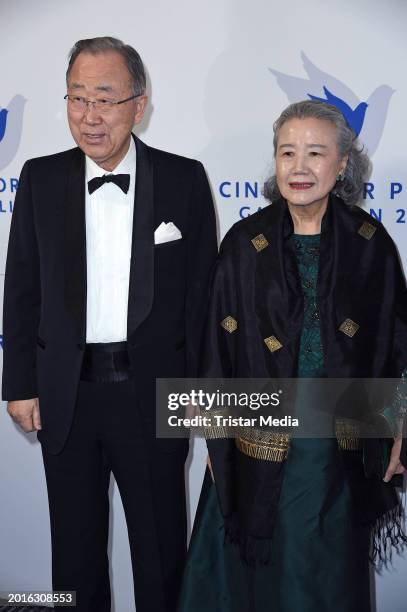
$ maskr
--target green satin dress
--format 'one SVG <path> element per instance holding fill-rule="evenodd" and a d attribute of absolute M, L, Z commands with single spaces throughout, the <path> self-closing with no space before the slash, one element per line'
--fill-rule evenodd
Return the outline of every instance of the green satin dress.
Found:
<path fill-rule="evenodd" d="M 272 556 L 270 565 L 253 570 L 241 562 L 237 546 L 223 544 L 224 535 L 222 518 L 210 474 L 206 473 L 191 540 L 178 612 L 370 612 L 369 564 L 368 559 L 369 533 L 355 526 L 350 492 L 336 439 L 298 439 L 292 439 L 287 458 L 272 545 Z M 304 296 L 304 319 L 300 348 L 298 376 L 302 378 L 320 377 L 325 374 L 316 296 L 319 255 L 319 235 L 293 235 Z"/>

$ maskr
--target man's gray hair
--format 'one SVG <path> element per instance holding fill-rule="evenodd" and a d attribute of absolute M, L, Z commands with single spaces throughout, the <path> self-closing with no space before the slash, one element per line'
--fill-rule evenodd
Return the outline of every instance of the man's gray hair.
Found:
<path fill-rule="evenodd" d="M 144 94 L 146 89 L 146 76 L 144 67 L 140 56 L 136 50 L 129 45 L 124 44 L 120 39 L 107 36 L 88 39 L 83 39 L 76 42 L 70 51 L 69 56 L 69 61 L 66 76 L 66 81 L 68 82 L 70 72 L 75 61 L 79 54 L 84 52 L 96 55 L 97 54 L 109 51 L 115 51 L 121 55 L 126 65 L 131 76 L 133 93 L 136 95 Z"/>
<path fill-rule="evenodd" d="M 274 156 L 276 156 L 279 131 L 283 124 L 292 119 L 300 119 L 313 118 L 328 121 L 336 127 L 338 154 L 339 160 L 348 155 L 348 162 L 342 180 L 338 180 L 332 191 L 349 205 L 354 205 L 360 200 L 365 182 L 370 174 L 371 164 L 369 158 L 358 141 L 355 133 L 348 125 L 343 115 L 337 107 L 324 102 L 313 100 L 307 100 L 291 104 L 285 109 L 274 124 L 274 136 L 273 140 L 274 150 Z M 263 194 L 267 200 L 272 201 L 282 197 L 278 188 L 275 173 L 264 183 Z"/>

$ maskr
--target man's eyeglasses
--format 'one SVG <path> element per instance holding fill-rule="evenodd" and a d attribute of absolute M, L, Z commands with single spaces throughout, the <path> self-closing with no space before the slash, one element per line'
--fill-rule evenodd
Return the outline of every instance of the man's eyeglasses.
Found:
<path fill-rule="evenodd" d="M 75 111 L 86 112 L 90 104 L 94 106 L 92 107 L 101 113 L 108 112 L 114 107 L 122 104 L 138 97 L 143 94 L 134 95 L 127 98 L 119 101 L 115 101 L 107 99 L 88 100 L 85 97 L 67 94 L 63 97 L 69 104 L 71 108 Z"/>

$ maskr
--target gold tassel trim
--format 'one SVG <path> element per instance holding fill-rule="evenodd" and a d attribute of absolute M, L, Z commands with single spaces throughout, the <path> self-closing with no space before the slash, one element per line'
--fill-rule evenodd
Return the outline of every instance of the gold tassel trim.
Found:
<path fill-rule="evenodd" d="M 230 438 L 230 433 L 229 428 L 223 425 L 212 425 L 209 427 L 203 427 L 203 434 L 206 439 L 213 439 Z M 209 410 L 201 409 L 201 415 L 204 416 L 214 417 L 215 416 L 227 416 L 227 411 L 224 409 L 218 409 L 212 408 Z"/>
<path fill-rule="evenodd" d="M 336 436 L 338 443 L 340 449 L 345 450 L 358 450 L 361 448 L 360 431 L 358 425 L 350 421 L 339 419 L 337 419 L 335 423 L 335 430 Z"/>
<path fill-rule="evenodd" d="M 290 435 L 285 433 L 265 432 L 252 428 L 241 428 L 239 435 L 236 436 L 235 443 L 239 451 L 253 458 L 270 461 L 282 461 L 287 457 L 290 441 Z M 361 449 L 361 440 L 359 436 L 359 428 L 353 423 L 342 420 L 337 420 L 335 427 L 338 444 L 341 450 L 355 451 Z M 229 428 L 222 426 L 214 426 L 204 428 L 204 437 L 207 439 L 213 439 L 230 438 L 230 433 Z M 214 413 L 221 413 L 221 411 L 214 411 Z"/>
<path fill-rule="evenodd" d="M 342 450 L 359 450 L 361 447 L 360 439 L 358 438 L 344 438 L 338 437 L 337 439 L 339 447 Z"/>
<path fill-rule="evenodd" d="M 227 438 L 229 437 L 229 433 L 227 428 L 223 426 L 212 426 L 210 427 L 205 427 L 204 430 L 204 435 L 205 439 L 214 439 Z"/>
<path fill-rule="evenodd" d="M 239 451 L 253 458 L 263 460 L 280 462 L 285 460 L 288 452 L 290 437 L 288 434 L 268 432 L 267 433 L 246 429 L 244 436 L 240 435 L 236 437 L 235 444 Z"/>

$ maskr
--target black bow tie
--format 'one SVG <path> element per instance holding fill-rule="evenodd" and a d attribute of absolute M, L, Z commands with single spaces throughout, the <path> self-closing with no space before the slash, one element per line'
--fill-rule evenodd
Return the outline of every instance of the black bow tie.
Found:
<path fill-rule="evenodd" d="M 89 194 L 91 194 L 105 183 L 112 182 L 116 184 L 126 195 L 129 189 L 130 179 L 130 174 L 116 174 L 118 175 L 111 174 L 107 174 L 102 176 L 91 179 L 88 183 L 88 190 Z"/>

